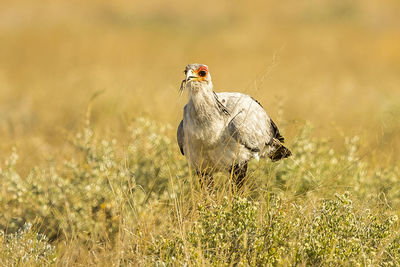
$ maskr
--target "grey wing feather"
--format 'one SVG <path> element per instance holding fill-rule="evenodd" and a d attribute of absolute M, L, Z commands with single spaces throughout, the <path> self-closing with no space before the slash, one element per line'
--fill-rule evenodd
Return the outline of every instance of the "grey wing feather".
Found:
<path fill-rule="evenodd" d="M 182 154 L 183 155 L 184 155 L 184 151 L 183 147 L 184 141 L 184 135 L 183 124 L 183 120 L 182 120 L 179 125 L 178 127 L 177 134 L 177 140 L 180 150 Z"/>
<path fill-rule="evenodd" d="M 250 96 L 238 93 L 219 93 L 218 96 L 223 104 L 227 107 L 227 109 L 233 117 L 228 125 L 228 129 L 233 138 L 253 152 L 258 152 L 262 150 L 267 142 L 269 142 L 273 136 L 272 129 L 270 123 L 270 119 L 265 111 L 259 103 L 250 97 Z"/>
<path fill-rule="evenodd" d="M 261 150 L 257 147 L 253 145 L 255 144 L 250 144 L 244 140 L 246 139 L 244 138 L 243 138 L 239 128 L 236 124 L 234 119 L 229 122 L 228 127 L 232 137 L 241 144 L 245 146 L 248 149 L 253 152 L 258 152 Z"/>

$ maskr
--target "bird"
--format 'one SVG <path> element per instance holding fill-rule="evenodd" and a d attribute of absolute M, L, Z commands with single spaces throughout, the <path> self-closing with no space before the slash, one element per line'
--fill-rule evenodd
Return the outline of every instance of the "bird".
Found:
<path fill-rule="evenodd" d="M 200 178 L 201 186 L 214 187 L 213 176 L 214 172 L 228 172 L 234 180 L 234 184 L 239 188 L 243 186 L 247 172 L 248 162 L 252 159 L 258 159 L 262 157 L 268 157 L 274 162 L 292 155 L 291 151 L 283 145 L 284 138 L 279 131 L 277 126 L 257 100 L 246 94 L 235 92 L 225 92 L 215 93 L 209 69 L 207 65 L 195 63 L 187 65 L 184 71 L 185 77 L 181 82 L 180 91 L 188 90 L 188 101 L 183 110 L 183 117 L 177 129 L 177 141 L 181 152 L 196 171 Z"/>

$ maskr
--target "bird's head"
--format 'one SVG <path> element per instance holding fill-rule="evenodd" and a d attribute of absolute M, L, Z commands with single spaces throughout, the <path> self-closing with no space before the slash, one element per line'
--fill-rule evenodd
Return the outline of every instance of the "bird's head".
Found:
<path fill-rule="evenodd" d="M 207 65 L 199 64 L 190 64 L 188 65 L 187 65 L 184 71 L 185 76 L 186 76 L 184 80 L 182 81 L 181 88 L 180 87 L 181 92 L 186 88 L 190 91 L 197 91 L 201 89 L 210 88 L 212 91 L 212 83 L 211 78 L 208 67 Z"/>

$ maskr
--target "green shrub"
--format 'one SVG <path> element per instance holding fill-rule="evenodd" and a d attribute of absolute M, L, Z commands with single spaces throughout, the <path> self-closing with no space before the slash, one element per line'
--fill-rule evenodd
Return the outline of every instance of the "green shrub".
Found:
<path fill-rule="evenodd" d="M 160 236 L 154 244 L 150 252 L 156 264 L 161 265 L 203 264 L 217 266 L 228 266 L 232 265 L 249 266 L 265 266 L 281 264 L 293 264 L 341 266 L 346 265 L 375 265 L 396 266 L 400 260 L 398 237 L 394 239 L 396 229 L 397 215 L 374 215 L 368 210 L 363 211 L 355 209 L 348 193 L 341 195 L 336 194 L 334 200 L 324 200 L 308 218 L 301 213 L 302 207 L 292 205 L 285 213 L 279 199 L 274 197 L 265 204 L 265 210 L 260 210 L 260 203 L 237 197 L 231 199 L 225 198 L 221 204 L 197 207 L 198 217 L 191 228 L 184 233 L 174 233 L 168 232 L 168 236 Z"/>
<path fill-rule="evenodd" d="M 396 215 L 391 216 L 377 215 L 373 215 L 370 210 L 361 211 L 355 209 L 348 193 L 342 195 L 336 194 L 334 200 L 327 200 L 323 201 L 321 207 L 313 213 L 311 220 L 304 225 L 304 233 L 300 239 L 300 244 L 297 257 L 299 261 L 304 261 L 309 265 L 316 265 L 325 264 L 335 266 L 348 264 L 355 265 L 362 263 L 366 265 L 370 265 L 381 259 L 375 257 L 381 248 L 383 250 L 384 240 L 394 232 L 394 225 L 398 219 Z"/>
<path fill-rule="evenodd" d="M 45 265 L 53 262 L 61 265 L 71 262 L 87 264 L 179 266 L 183 265 L 204 266 L 270 266 L 315 265 L 319 266 L 364 265 L 400 266 L 399 224 L 397 220 L 400 206 L 399 167 L 374 169 L 369 162 L 360 156 L 360 143 L 358 138 L 346 138 L 343 150 L 333 151 L 328 142 L 311 138 L 311 127 L 306 125 L 292 145 L 293 157 L 276 163 L 263 160 L 251 163 L 248 180 L 249 187 L 241 195 L 231 196 L 223 188 L 229 188 L 228 177 L 217 175 L 215 191 L 211 194 L 196 189 L 185 158 L 180 155 L 176 143 L 168 137 L 169 127 L 144 119 L 137 119 L 129 129 L 129 135 L 123 143 L 111 138 L 99 138 L 89 126 L 70 140 L 71 152 L 56 163 L 34 168 L 25 178 L 20 176 L 17 166 L 18 155 L 15 150 L 0 168 L 1 191 L 0 196 L 1 263 L 8 265 L 28 264 Z M 87 256 L 71 256 L 74 247 Z M 35 226 L 33 230 L 24 224 L 31 221 Z M 40 233 L 46 234 L 49 239 L 44 238 Z"/>
<path fill-rule="evenodd" d="M 285 224 L 283 223 L 285 215 L 280 209 L 279 199 L 274 199 L 263 213 L 261 219 L 259 210 L 260 206 L 258 202 L 250 201 L 244 198 L 235 197 L 231 200 L 225 198 L 221 205 L 215 205 L 211 207 L 199 206 L 199 218 L 192 230 L 188 235 L 190 243 L 196 248 L 200 248 L 204 257 L 215 265 L 226 264 L 236 264 L 256 266 L 269 263 L 277 263 L 288 250 L 287 244 L 289 231 L 293 225 L 289 222 Z"/>
<path fill-rule="evenodd" d="M 354 181 L 366 176 L 368 167 L 365 161 L 360 160 L 359 155 L 360 141 L 357 136 L 350 138 L 345 138 L 344 151 L 339 153 L 329 146 L 329 140 L 318 140 L 312 136 L 312 125 L 306 124 L 300 131 L 294 142 L 290 147 L 293 152 L 293 156 L 282 162 L 274 172 L 275 178 L 275 186 L 285 191 L 292 192 L 297 195 L 305 195 L 307 192 L 325 187 L 324 189 L 333 189 L 331 193 L 334 193 L 337 187 L 349 186 Z M 269 167 L 264 169 L 269 171 Z"/>
<path fill-rule="evenodd" d="M 166 131 L 156 123 L 139 118 L 130 128 L 132 136 L 127 147 L 119 147 L 116 140 L 98 140 L 90 127 L 85 128 L 83 132 L 76 135 L 70 142 L 76 151 L 75 157 L 65 160 L 63 164 L 49 169 L 36 168 L 25 178 L 21 178 L 16 169 L 17 155 L 15 150 L 5 164 L 5 169 L 0 172 L 0 177 L 3 183 L 3 191 L 0 195 L 0 203 L 3 210 L 0 214 L 0 229 L 6 229 L 10 232 L 14 232 L 21 227 L 27 221 L 37 221 L 41 223 L 44 232 L 53 240 L 62 237 L 77 237 L 84 242 L 90 240 L 112 240 L 118 231 L 121 219 L 135 221 L 135 217 L 154 201 L 158 202 L 162 199 L 168 199 L 168 194 L 164 194 L 171 177 L 171 172 L 177 175 L 183 175 L 187 174 L 187 168 L 183 168 L 184 161 L 174 160 L 171 142 L 162 132 Z"/>
<path fill-rule="evenodd" d="M 39 266 L 48 265 L 56 261 L 55 251 L 55 247 L 48 243 L 46 236 L 35 232 L 32 228 L 32 224 L 27 223 L 15 233 L 11 234 L 6 234 L 2 231 L 0 231 L 0 265 L 5 266 L 17 266 L 15 265 L 23 266 L 34 265 Z"/>
<path fill-rule="evenodd" d="M 285 222 L 286 215 L 281 209 L 279 199 L 271 200 L 265 211 L 260 214 L 260 203 L 236 196 L 232 200 L 225 197 L 221 204 L 207 205 L 198 205 L 198 217 L 191 229 L 185 233 L 186 239 L 181 239 L 178 234 L 171 238 L 161 237 L 157 240 L 151 252 L 157 255 L 155 261 L 159 264 L 183 264 L 189 260 L 192 264 L 201 262 L 215 266 L 229 265 L 259 266 L 265 264 L 276 264 L 289 253 L 289 235 L 296 222 Z"/>

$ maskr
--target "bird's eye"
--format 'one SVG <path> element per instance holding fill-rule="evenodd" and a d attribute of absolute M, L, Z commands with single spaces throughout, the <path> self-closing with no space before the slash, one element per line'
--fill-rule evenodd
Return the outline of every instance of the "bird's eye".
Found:
<path fill-rule="evenodd" d="M 203 70 L 202 70 L 198 72 L 198 75 L 201 77 L 205 77 L 207 74 L 207 72 Z"/>

